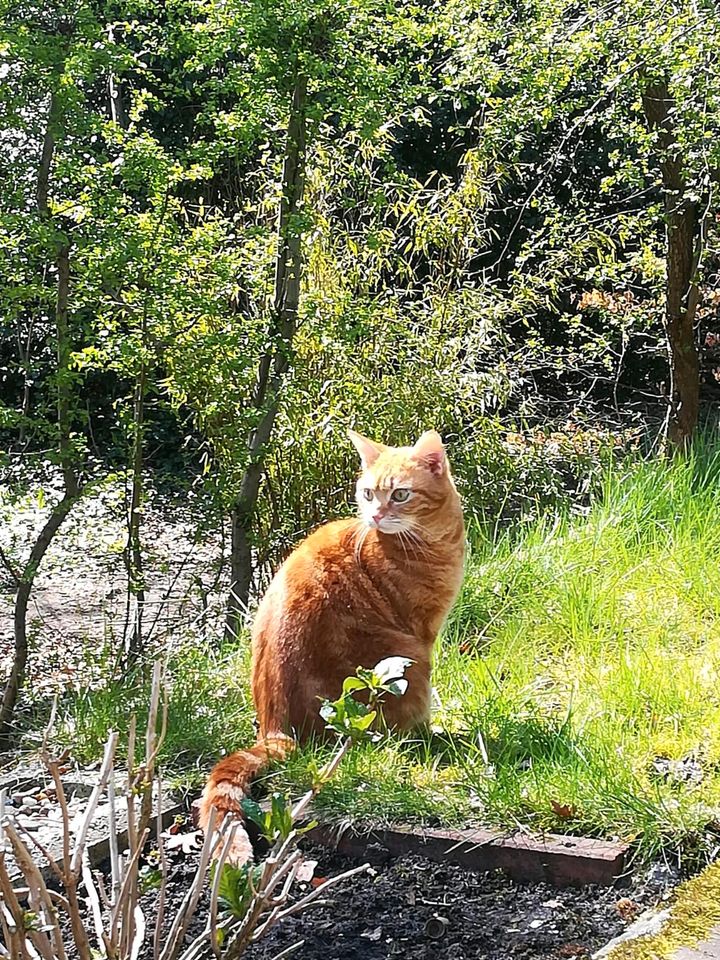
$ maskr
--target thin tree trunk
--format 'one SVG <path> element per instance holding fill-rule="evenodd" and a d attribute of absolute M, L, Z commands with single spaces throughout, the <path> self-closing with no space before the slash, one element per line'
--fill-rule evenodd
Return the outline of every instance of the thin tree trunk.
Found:
<path fill-rule="evenodd" d="M 23 380 L 21 403 L 21 419 L 18 434 L 18 443 L 21 450 L 26 446 L 27 438 L 27 425 L 29 420 L 31 407 L 31 381 L 30 372 L 34 323 L 31 317 L 28 322 L 27 333 L 23 331 L 20 320 L 17 321 L 16 336 L 19 361 L 22 372 Z"/>
<path fill-rule="evenodd" d="M 643 96 L 644 109 L 650 128 L 657 132 L 665 205 L 666 243 L 666 290 L 665 323 L 667 333 L 670 368 L 670 412 L 668 438 L 675 446 L 684 449 L 690 442 L 698 422 L 699 408 L 699 361 L 695 338 L 695 322 L 699 293 L 696 277 L 701 252 L 699 204 L 687 197 L 682 157 L 676 135 L 673 116 L 675 104 L 665 80 L 648 85 Z"/>
<path fill-rule="evenodd" d="M 133 391 L 133 420 L 130 456 L 131 464 L 131 482 L 130 501 L 127 518 L 128 536 L 124 553 L 128 580 L 127 611 L 124 635 L 126 657 L 128 662 L 143 651 L 143 622 L 146 593 L 144 575 L 141 533 L 144 480 L 143 474 L 144 462 L 143 450 L 144 440 L 147 375 L 145 360 L 142 356 Z M 124 129 L 128 126 L 121 88 L 114 73 L 110 71 L 108 75 L 108 98 L 110 114 L 113 121 Z M 147 329 L 147 291 L 146 293 L 141 329 L 141 350 L 145 350 Z M 115 41 L 112 24 L 108 29 L 108 39 L 112 45 Z M 132 606 L 132 631 L 128 640 L 127 634 Z M 166 203 L 163 209 L 163 218 L 166 207 Z"/>
<path fill-rule="evenodd" d="M 143 492 L 143 455 L 146 379 L 145 362 L 143 358 L 136 380 L 133 402 L 132 472 L 131 485 L 131 495 L 128 519 L 128 540 L 126 546 L 126 564 L 128 576 L 128 589 L 134 600 L 133 627 L 128 649 L 129 658 L 142 653 L 143 643 L 143 618 L 145 602 L 145 590 L 141 534 L 141 527 Z M 143 350 L 144 346 L 145 323 L 143 323 Z"/>
<path fill-rule="evenodd" d="M 235 637 L 239 631 L 243 611 L 248 603 L 253 574 L 252 553 L 252 529 L 263 470 L 265 452 L 279 410 L 280 392 L 289 366 L 298 313 L 302 260 L 302 237 L 297 218 L 304 194 L 306 146 L 306 112 L 307 82 L 304 75 L 298 73 L 295 80 L 289 120 L 283 171 L 282 193 L 278 218 L 278 235 L 273 302 L 267 349 L 260 361 L 253 402 L 259 418 L 248 440 L 248 461 L 231 514 L 231 586 L 227 605 L 226 636 Z"/>
<path fill-rule="evenodd" d="M 66 495 L 74 499 L 79 493 L 78 479 L 75 470 L 71 439 L 71 405 L 72 389 L 70 373 L 71 342 L 68 319 L 68 301 L 70 281 L 69 246 L 63 241 L 58 251 L 57 260 L 58 281 L 56 307 L 57 363 L 57 413 L 59 454 Z"/>
<path fill-rule="evenodd" d="M 6 681 L 0 711 L 0 746 L 7 748 L 11 735 L 16 704 L 25 679 L 29 649 L 27 633 L 27 609 L 38 569 L 53 539 L 81 493 L 78 477 L 74 467 L 71 437 L 71 405 L 72 389 L 70 377 L 71 342 L 68 319 L 68 303 L 70 280 L 69 247 L 66 240 L 61 239 L 56 255 L 57 283 L 55 317 L 57 348 L 57 368 L 56 373 L 58 448 L 64 486 L 64 495 L 49 516 L 32 547 L 28 560 L 20 572 L 15 574 L 17 586 L 14 610 L 14 657 L 10 673 Z M 57 102 L 53 95 L 50 103 L 47 127 L 42 148 L 36 192 L 37 207 L 39 215 L 49 221 L 50 215 L 48 199 L 50 172 L 54 153 L 56 128 L 59 122 Z"/>
<path fill-rule="evenodd" d="M 70 429 L 70 393 L 69 370 L 70 344 L 68 321 L 68 299 L 70 275 L 68 246 L 62 243 L 57 256 L 58 283 L 56 305 L 57 364 L 57 395 L 58 445 L 65 490 L 62 498 L 54 508 L 33 545 L 29 558 L 18 578 L 14 612 L 14 656 L 10 674 L 6 682 L 0 712 L 0 745 L 6 747 L 9 742 L 16 703 L 25 679 L 29 649 L 27 633 L 27 609 L 38 569 L 55 536 L 80 494 L 80 486 L 73 466 Z"/>
<path fill-rule="evenodd" d="M 126 129 L 126 117 L 123 100 L 122 91 L 118 83 L 114 72 L 110 71 L 108 75 L 108 95 L 111 119 L 122 128 Z M 108 38 L 111 44 L 115 42 L 113 26 L 108 26 Z"/>

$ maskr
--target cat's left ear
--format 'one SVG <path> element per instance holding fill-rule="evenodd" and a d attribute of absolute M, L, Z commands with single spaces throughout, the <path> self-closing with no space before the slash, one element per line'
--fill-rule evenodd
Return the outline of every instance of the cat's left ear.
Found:
<path fill-rule="evenodd" d="M 434 430 L 429 430 L 424 432 L 413 446 L 413 457 L 429 468 L 432 473 L 438 476 L 442 475 L 446 467 L 446 459 L 444 446 L 440 435 Z"/>
<path fill-rule="evenodd" d="M 350 429 L 348 433 L 349 438 L 357 450 L 360 456 L 363 468 L 366 469 L 371 466 L 375 462 L 386 447 L 382 444 L 370 440 Z"/>

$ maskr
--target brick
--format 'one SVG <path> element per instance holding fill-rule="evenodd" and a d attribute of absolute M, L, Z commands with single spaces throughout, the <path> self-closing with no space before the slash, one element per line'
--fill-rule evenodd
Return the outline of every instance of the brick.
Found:
<path fill-rule="evenodd" d="M 415 853 L 432 860 L 456 863 L 477 871 L 500 869 L 519 882 L 546 882 L 558 887 L 592 884 L 610 885 L 623 875 L 627 845 L 598 840 L 549 834 L 534 836 L 518 833 L 511 835 L 480 829 L 450 830 L 399 826 L 365 831 L 349 828 L 341 832 L 331 826 L 321 824 L 308 834 L 309 839 L 337 848 L 340 853 L 363 859 L 368 845 L 385 848 L 393 856 Z"/>

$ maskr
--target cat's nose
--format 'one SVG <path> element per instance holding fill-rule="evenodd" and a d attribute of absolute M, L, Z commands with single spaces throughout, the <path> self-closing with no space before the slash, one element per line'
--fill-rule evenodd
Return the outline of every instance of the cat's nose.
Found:
<path fill-rule="evenodd" d="M 373 519 L 375 523 L 379 523 L 384 517 L 386 512 L 382 511 L 378 511 L 373 515 Z"/>

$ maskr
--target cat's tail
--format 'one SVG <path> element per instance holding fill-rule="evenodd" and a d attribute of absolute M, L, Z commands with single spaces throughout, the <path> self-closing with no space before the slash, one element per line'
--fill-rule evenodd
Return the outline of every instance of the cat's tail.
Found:
<path fill-rule="evenodd" d="M 233 753 L 219 761 L 211 771 L 200 801 L 199 826 L 206 832 L 212 809 L 216 810 L 216 828 L 220 826 L 226 816 L 241 820 L 243 816 L 241 804 L 252 780 L 274 760 L 284 759 L 295 749 L 296 743 L 292 738 L 280 733 L 273 733 L 259 739 L 253 747 Z M 253 853 L 247 831 L 241 826 L 236 829 L 234 839 L 228 855 L 228 861 L 240 866 L 252 858 Z M 216 849 L 215 856 L 219 855 L 220 850 Z"/>

